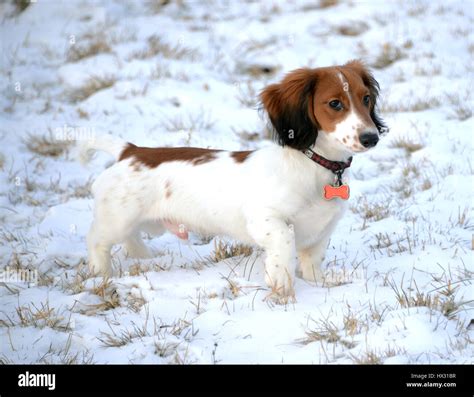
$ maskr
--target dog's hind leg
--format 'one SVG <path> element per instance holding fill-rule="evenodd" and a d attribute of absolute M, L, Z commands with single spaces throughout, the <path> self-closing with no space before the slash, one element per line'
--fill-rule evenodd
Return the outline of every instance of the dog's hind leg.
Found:
<path fill-rule="evenodd" d="M 136 231 L 136 232 L 126 239 L 124 244 L 126 249 L 129 256 L 135 258 L 149 258 L 154 257 L 149 249 L 144 243 L 140 235 L 140 231 Z"/>
<path fill-rule="evenodd" d="M 89 269 L 93 275 L 100 275 L 106 277 L 110 277 L 112 274 L 111 260 L 110 251 L 113 245 L 113 243 L 101 237 L 101 234 L 98 229 L 97 223 L 94 222 L 91 227 L 87 237 L 87 241 L 89 257 Z"/>

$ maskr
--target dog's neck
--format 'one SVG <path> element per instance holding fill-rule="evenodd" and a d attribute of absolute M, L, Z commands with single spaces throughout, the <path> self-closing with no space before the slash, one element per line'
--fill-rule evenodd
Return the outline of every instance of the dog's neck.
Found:
<path fill-rule="evenodd" d="M 353 156 L 353 153 L 342 148 L 335 147 L 334 143 L 329 141 L 326 137 L 326 135 L 324 132 L 320 132 L 317 139 L 315 144 L 311 148 L 314 152 L 318 154 L 331 161 L 346 162 Z"/>

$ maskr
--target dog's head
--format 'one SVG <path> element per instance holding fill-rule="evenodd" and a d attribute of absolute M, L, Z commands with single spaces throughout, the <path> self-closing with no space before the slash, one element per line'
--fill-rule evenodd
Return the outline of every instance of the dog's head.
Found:
<path fill-rule="evenodd" d="M 270 85 L 263 90 L 260 96 L 262 104 L 268 114 L 274 130 L 275 137 L 279 144 L 301 150 L 308 148 L 314 145 L 319 134 L 323 134 L 336 147 L 350 153 L 363 152 L 376 145 L 380 134 L 386 131 L 386 126 L 376 111 L 376 104 L 379 93 L 379 85 L 367 68 L 359 61 L 352 61 L 340 66 L 311 69 L 307 68 L 298 69 L 288 74 L 280 83 Z"/>

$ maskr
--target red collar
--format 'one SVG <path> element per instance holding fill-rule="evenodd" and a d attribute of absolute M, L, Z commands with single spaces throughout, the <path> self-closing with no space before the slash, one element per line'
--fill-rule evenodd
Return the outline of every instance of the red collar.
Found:
<path fill-rule="evenodd" d="M 352 161 L 352 157 L 349 158 L 347 162 L 333 161 L 327 159 L 320 155 L 319 155 L 312 150 L 308 148 L 302 152 L 310 159 L 316 163 L 329 170 L 336 174 L 342 174 L 346 168 L 350 167 Z"/>

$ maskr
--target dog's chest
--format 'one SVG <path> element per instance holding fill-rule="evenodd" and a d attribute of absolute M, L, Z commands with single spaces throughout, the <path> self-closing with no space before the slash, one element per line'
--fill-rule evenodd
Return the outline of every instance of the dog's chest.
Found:
<path fill-rule="evenodd" d="M 322 198 L 314 201 L 308 206 L 300 211 L 293 219 L 295 232 L 296 245 L 302 247 L 308 246 L 313 244 L 328 234 L 331 234 L 346 208 L 347 204 L 345 200 L 336 199 L 328 201 Z"/>

